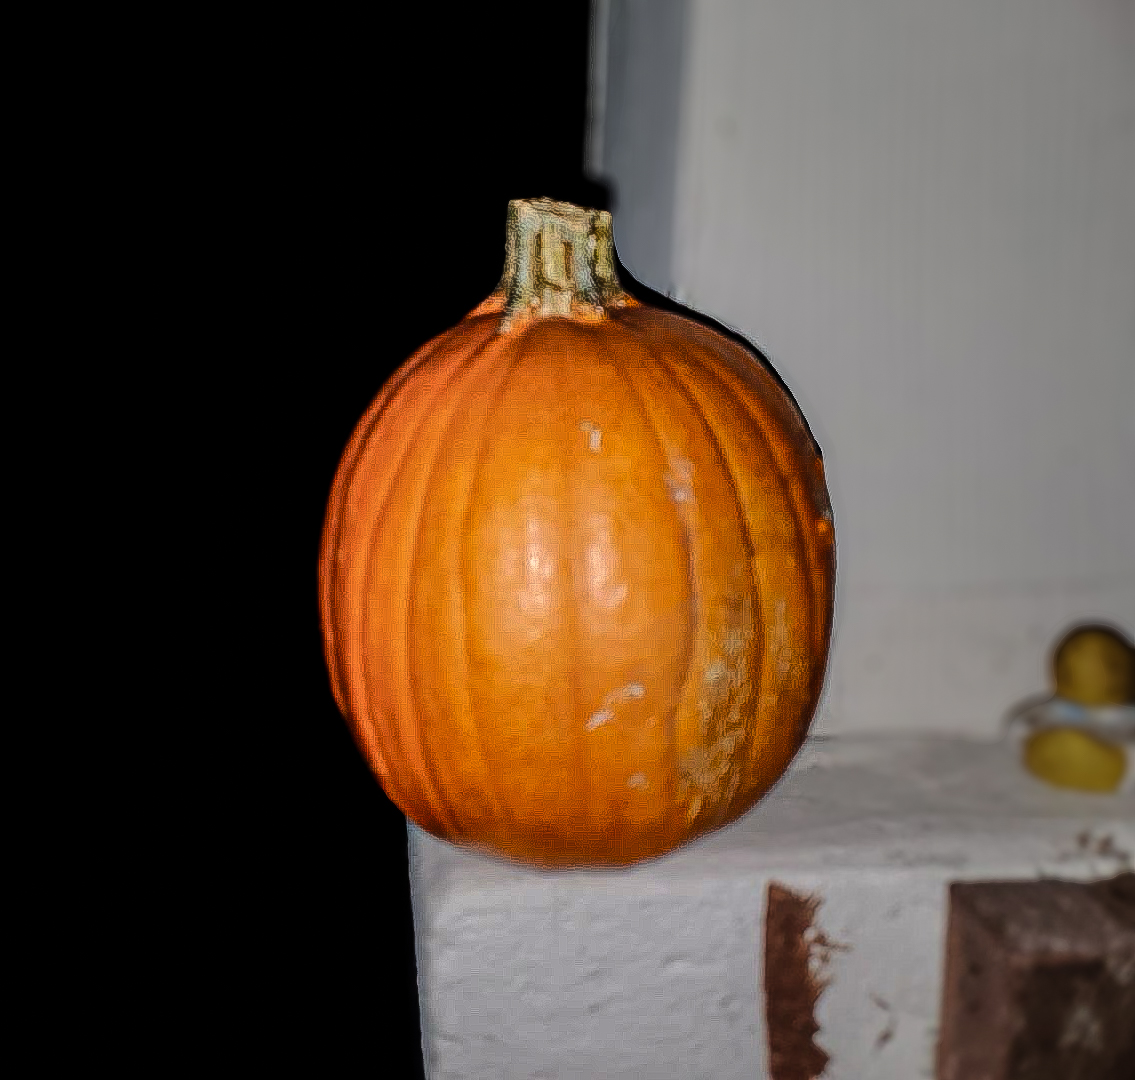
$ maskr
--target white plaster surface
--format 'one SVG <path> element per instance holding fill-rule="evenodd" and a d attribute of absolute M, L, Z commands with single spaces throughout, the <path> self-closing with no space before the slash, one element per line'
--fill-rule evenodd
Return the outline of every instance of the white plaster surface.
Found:
<path fill-rule="evenodd" d="M 1130 0 L 759 0 L 609 0 L 595 10 L 610 25 L 608 48 L 596 50 L 595 96 L 603 95 L 602 147 L 591 150 L 591 166 L 615 186 L 614 240 L 625 266 L 646 283 L 736 328 L 765 352 L 798 401 L 823 451 L 834 512 L 839 579 L 829 685 L 816 730 L 835 735 L 884 727 L 991 736 L 1007 705 L 1047 686 L 1046 652 L 1071 621 L 1105 619 L 1135 631 L 1135 6 Z"/>
<path fill-rule="evenodd" d="M 1006 744 L 920 735 L 860 735 L 809 740 L 780 785 L 743 819 L 662 859 L 617 871 L 537 871 L 458 848 L 409 827 L 411 874 L 427 1077 L 431 1080 L 760 1080 L 768 1076 L 761 981 L 765 895 L 770 879 L 822 898 L 816 922 L 829 938 L 845 947 L 829 957 L 830 984 L 820 1000 L 818 1042 L 831 1056 L 825 1080 L 910 1080 L 933 1076 L 948 884 L 952 880 L 1106 877 L 1132 867 L 1135 856 L 1135 794 L 1091 796 L 1051 788 L 1025 774 Z"/>

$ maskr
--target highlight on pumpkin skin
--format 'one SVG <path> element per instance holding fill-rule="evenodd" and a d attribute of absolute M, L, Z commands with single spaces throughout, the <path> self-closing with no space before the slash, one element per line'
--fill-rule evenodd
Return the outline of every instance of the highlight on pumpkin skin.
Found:
<path fill-rule="evenodd" d="M 609 215 L 536 199 L 510 206 L 508 256 L 500 287 L 454 329 L 415 353 L 363 418 L 340 465 L 329 502 L 320 559 L 321 605 L 326 654 L 337 701 L 382 786 L 406 815 L 435 835 L 539 866 L 617 866 L 661 855 L 740 816 L 778 780 L 803 741 L 822 687 L 831 627 L 835 544 L 821 460 L 793 403 L 753 356 L 697 321 L 642 305 L 622 291 L 614 274 Z"/>

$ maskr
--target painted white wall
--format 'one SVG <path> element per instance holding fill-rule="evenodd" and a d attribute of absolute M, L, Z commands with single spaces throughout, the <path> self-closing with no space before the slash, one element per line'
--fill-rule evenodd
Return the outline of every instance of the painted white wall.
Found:
<path fill-rule="evenodd" d="M 828 688 L 815 731 L 918 728 L 992 735 L 1010 704 L 1047 687 L 1046 658 L 1054 638 L 1073 620 L 1102 617 L 1135 632 L 1135 3 L 1119 0 L 607 0 L 595 6 L 603 96 L 592 108 L 603 124 L 590 143 L 591 167 L 615 185 L 615 238 L 622 261 L 641 279 L 740 330 L 766 352 L 800 404 L 824 452 L 835 513 L 839 564 L 835 641 Z"/>

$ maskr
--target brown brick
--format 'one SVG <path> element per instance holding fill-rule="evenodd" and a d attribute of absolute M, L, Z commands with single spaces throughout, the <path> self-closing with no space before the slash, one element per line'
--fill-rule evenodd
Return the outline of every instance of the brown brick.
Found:
<path fill-rule="evenodd" d="M 941 1026 L 938 1053 L 938 1080 L 1135 1080 L 1135 874 L 1129 873 L 1107 881 L 1089 884 L 1049 880 L 1021 882 L 955 883 L 951 884 Z"/>
<path fill-rule="evenodd" d="M 763 983 L 771 1080 L 817 1080 L 825 1071 L 830 1056 L 814 1042 L 820 1027 L 815 1018 L 815 1008 L 827 982 L 817 971 L 822 970 L 825 953 L 835 947 L 815 924 L 815 914 L 821 902 L 819 897 L 800 895 L 776 882 L 770 882 L 767 888 Z"/>

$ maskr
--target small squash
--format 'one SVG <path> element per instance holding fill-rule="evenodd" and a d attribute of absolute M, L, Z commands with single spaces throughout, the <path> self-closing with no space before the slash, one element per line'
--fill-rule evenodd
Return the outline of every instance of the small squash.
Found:
<path fill-rule="evenodd" d="M 805 737 L 823 682 L 833 611 L 834 537 L 821 457 L 795 405 L 754 354 L 705 324 L 639 303 L 621 289 L 615 273 L 609 214 L 542 199 L 510 203 L 505 273 L 493 294 L 452 329 L 424 346 L 392 377 L 360 422 L 345 451 L 329 498 L 319 564 L 324 648 L 335 699 L 385 791 L 411 820 L 438 836 L 541 866 L 618 865 L 656 856 L 742 815 L 780 778 Z"/>

